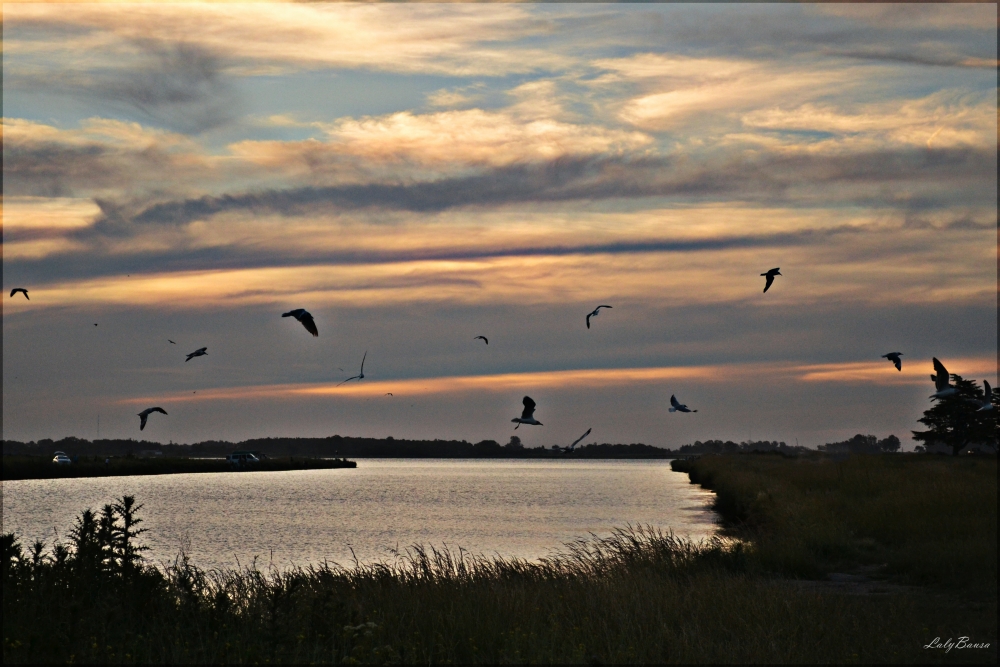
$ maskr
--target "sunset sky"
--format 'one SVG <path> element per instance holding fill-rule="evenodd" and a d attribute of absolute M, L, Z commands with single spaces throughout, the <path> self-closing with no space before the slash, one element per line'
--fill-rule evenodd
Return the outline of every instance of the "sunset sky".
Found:
<path fill-rule="evenodd" d="M 931 356 L 968 379 L 997 381 L 997 5 L 411 4 L 3 4 L 3 438 L 21 440 L 96 436 L 127 437 L 178 442 L 270 436 L 353 436 L 508 440 L 525 393 L 536 401 L 539 425 L 516 430 L 527 446 L 567 444 L 592 426 L 588 441 L 678 446 L 701 439 L 768 439 L 813 446 L 863 433 L 909 437 L 933 392 Z M 320 337 L 280 314 L 295 307 L 313 312 Z M 775 266 L 783 273 L 765 295 L 760 274 Z M 699 413 L 668 413 L 671 393 Z M 137 411 L 163 406 L 141 433 Z M 365 380 L 335 386 L 356 372 L 366 350 Z M 879 355 L 903 351 L 902 373 Z M 586 329 L 584 316 L 599 304 L 611 304 Z M 185 363 L 185 354 L 205 345 L 209 354 Z"/>

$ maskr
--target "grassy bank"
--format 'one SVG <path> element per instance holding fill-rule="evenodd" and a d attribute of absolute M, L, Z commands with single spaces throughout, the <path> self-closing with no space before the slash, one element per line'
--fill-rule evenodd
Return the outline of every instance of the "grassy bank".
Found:
<path fill-rule="evenodd" d="M 879 575 L 910 584 L 997 591 L 997 457 L 961 457 L 902 455 L 858 455 L 838 460 L 826 457 L 790 458 L 763 456 L 709 456 L 672 463 L 673 469 L 688 472 L 691 480 L 716 492 L 715 509 L 724 517 L 729 535 L 752 541 L 754 557 L 761 569 L 793 576 L 816 577 L 835 572 L 878 569 Z"/>
<path fill-rule="evenodd" d="M 17 549 L 13 535 L 4 537 L 4 662 L 404 662 L 408 663 L 641 662 L 973 662 L 996 661 L 996 461 L 946 463 L 850 461 L 825 489 L 802 481 L 799 460 L 743 456 L 700 459 L 692 465 L 734 503 L 734 529 L 757 538 L 752 544 L 720 540 L 696 546 L 655 530 L 629 528 L 610 537 L 567 545 L 562 552 L 538 563 L 413 547 L 385 563 L 344 567 L 332 565 L 283 572 L 254 570 L 203 572 L 182 560 L 164 571 L 138 561 L 121 502 L 88 523 L 81 517 L 67 547 Z M 882 593 L 868 594 L 791 577 L 802 568 L 819 576 L 829 567 L 848 568 L 869 563 L 864 546 L 806 568 L 802 556 L 781 557 L 783 550 L 802 553 L 788 531 L 824 534 L 823 522 L 845 521 L 851 531 L 862 519 L 890 534 L 899 513 L 931 492 L 940 500 L 964 486 L 979 485 L 992 495 L 993 522 L 986 535 L 964 535 L 987 522 L 960 520 L 970 509 L 953 502 L 925 517 L 930 526 L 907 537 L 916 561 L 928 554 L 923 568 L 898 566 Z M 993 575 L 986 565 L 960 577 L 932 573 L 939 558 L 933 529 L 951 525 L 957 551 L 981 540 L 992 542 Z M 866 474 L 897 490 L 879 505 L 857 489 Z M 990 642 L 991 649 L 923 649 L 934 637 Z M 767 503 L 802 503 L 801 512 L 788 514 L 767 507 Z M 980 474 L 978 467 L 992 467 L 992 476 Z"/>
<path fill-rule="evenodd" d="M 78 457 L 77 462 L 69 465 L 54 465 L 49 458 L 29 456 L 4 456 L 2 460 L 2 480 L 41 479 L 59 478 L 152 475 L 186 473 L 225 472 L 235 471 L 225 459 L 210 459 L 171 457 L 139 458 L 131 457 L 116 457 L 107 462 L 105 457 Z M 324 459 L 296 457 L 266 458 L 252 467 L 243 469 L 238 472 L 306 470 L 344 468 L 355 468 L 357 463 L 344 459 Z"/>

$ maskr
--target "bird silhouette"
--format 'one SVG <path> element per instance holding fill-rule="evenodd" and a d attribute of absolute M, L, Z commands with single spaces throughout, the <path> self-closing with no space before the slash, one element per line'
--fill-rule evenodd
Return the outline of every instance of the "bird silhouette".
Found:
<path fill-rule="evenodd" d="M 670 402 L 672 407 L 669 408 L 669 412 L 683 412 L 687 413 L 696 412 L 699 410 L 691 410 L 685 405 L 678 402 L 675 395 L 671 395 Z"/>
<path fill-rule="evenodd" d="M 282 314 L 282 317 L 293 317 L 299 321 L 309 333 L 316 337 L 318 336 L 318 330 L 312 315 L 304 309 L 300 308 Z"/>
<path fill-rule="evenodd" d="M 489 342 L 488 340 L 485 336 L 479 335 L 474 338 L 474 340 L 477 339 L 482 339 L 488 346 Z"/>
<path fill-rule="evenodd" d="M 588 430 L 571 444 L 569 447 L 564 449 L 564 453 L 567 453 L 573 451 L 576 445 L 588 435 L 591 433 L 592 428 L 588 428 Z"/>
<path fill-rule="evenodd" d="M 974 399 L 966 399 L 967 401 L 980 406 L 977 412 L 992 410 L 995 408 L 992 401 L 992 390 L 990 385 L 987 380 L 984 380 L 984 400 Z"/>
<path fill-rule="evenodd" d="M 151 407 L 139 413 L 137 413 L 140 418 L 140 430 L 144 430 L 146 425 L 148 416 L 154 412 L 158 412 L 166 415 L 168 414 L 163 408 L 159 407 Z"/>
<path fill-rule="evenodd" d="M 167 339 L 169 343 L 174 344 L 176 344 L 173 340 Z"/>
<path fill-rule="evenodd" d="M 189 361 L 195 357 L 207 355 L 207 347 L 202 347 L 191 353 L 187 354 L 187 358 L 186 358 L 185 362 Z"/>
<path fill-rule="evenodd" d="M 936 375 L 929 376 L 935 383 L 936 392 L 929 397 L 941 399 L 957 393 L 957 388 L 950 384 L 950 375 L 947 370 L 936 357 L 932 359 L 934 368 Z"/>
<path fill-rule="evenodd" d="M 12 297 L 18 292 L 23 293 L 24 297 L 29 300 L 28 294 L 28 290 L 24 288 L 13 288 L 10 293 L 10 297 Z"/>
<path fill-rule="evenodd" d="M 536 404 L 530 397 L 525 396 L 522 401 L 524 408 L 520 418 L 514 418 L 510 421 L 517 423 L 515 430 L 522 424 L 539 425 L 544 425 L 533 417 Z"/>
<path fill-rule="evenodd" d="M 357 379 L 359 381 L 365 377 L 363 372 L 363 368 L 367 353 L 367 350 L 364 354 L 362 362 L 360 371 L 358 375 L 351 377 L 343 381 L 336 386 L 339 386 L 347 382 L 348 381 Z"/>
<path fill-rule="evenodd" d="M 774 268 L 764 273 L 759 275 L 766 277 L 766 283 L 763 292 L 767 292 L 774 280 L 774 277 L 780 275 L 780 268 Z"/>
<path fill-rule="evenodd" d="M 900 352 L 892 352 L 881 356 L 882 358 L 886 358 L 894 364 L 898 371 L 901 371 L 901 361 L 900 357 L 904 354 Z"/>
<path fill-rule="evenodd" d="M 597 317 L 601 308 L 613 308 L 609 305 L 599 305 L 590 313 L 586 317 L 586 325 L 589 330 L 590 326 L 590 321 L 591 317 Z"/>

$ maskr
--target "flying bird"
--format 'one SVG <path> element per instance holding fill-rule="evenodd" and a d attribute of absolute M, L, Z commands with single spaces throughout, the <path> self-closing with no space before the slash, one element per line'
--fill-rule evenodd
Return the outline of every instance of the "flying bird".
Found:
<path fill-rule="evenodd" d="M 675 395 L 671 395 L 670 402 L 672 407 L 669 408 L 669 412 L 683 412 L 687 413 L 696 412 L 699 410 L 691 410 L 685 405 L 678 402 Z"/>
<path fill-rule="evenodd" d="M 522 401 L 524 408 L 521 417 L 512 419 L 511 421 L 517 423 L 515 430 L 522 424 L 539 425 L 543 425 L 542 423 L 533 418 L 533 414 L 535 410 L 536 404 L 530 397 L 525 396 Z"/>
<path fill-rule="evenodd" d="M 568 452 L 573 451 L 574 447 L 582 440 L 588 435 L 590 434 L 592 429 L 588 427 L 588 430 L 576 440 L 567 448 L 564 449 L 564 452 Z"/>
<path fill-rule="evenodd" d="M 388 392 L 384 395 L 388 396 L 392 396 L 394 395 L 390 392 Z"/>
<path fill-rule="evenodd" d="M 168 339 L 167 339 L 169 343 L 174 344 L 176 344 L 175 341 Z"/>
<path fill-rule="evenodd" d="M 282 314 L 282 317 L 293 317 L 299 321 L 309 333 L 316 337 L 318 336 L 318 330 L 312 315 L 304 309 L 300 308 Z"/>
<path fill-rule="evenodd" d="M 475 337 L 474 340 L 477 339 L 482 339 L 487 345 L 489 344 L 488 339 L 484 336 L 480 335 Z"/>
<path fill-rule="evenodd" d="M 767 272 L 759 275 L 766 277 L 766 282 L 765 287 L 763 291 L 766 293 L 774 281 L 774 277 L 780 275 L 780 268 L 773 268 Z"/>
<path fill-rule="evenodd" d="M 363 373 L 363 368 L 367 353 L 367 350 L 364 354 L 362 362 L 361 367 L 360 373 L 356 376 L 347 379 L 337 385 L 338 386 L 347 382 L 348 381 L 356 379 L 359 381 L 365 377 Z"/>
<path fill-rule="evenodd" d="M 984 380 L 984 385 L 985 391 L 984 400 L 974 399 L 967 399 L 967 401 L 980 406 L 977 412 L 991 410 L 995 407 L 992 402 L 992 390 L 990 385 L 987 380 Z"/>
<path fill-rule="evenodd" d="M 25 298 L 29 300 L 28 294 L 28 290 L 24 288 L 13 288 L 10 293 L 10 297 L 12 297 L 18 292 L 23 293 Z"/>
<path fill-rule="evenodd" d="M 590 326 L 590 321 L 591 317 L 595 317 L 599 315 L 600 308 L 613 308 L 609 305 L 600 305 L 586 316 L 586 325 L 589 330 Z"/>
<path fill-rule="evenodd" d="M 939 360 L 935 357 L 933 361 L 934 368 L 936 375 L 930 375 L 931 379 L 935 382 L 936 392 L 929 397 L 941 399 L 953 395 L 957 393 L 957 388 L 950 384 L 950 376 L 947 370 Z"/>
<path fill-rule="evenodd" d="M 189 361 L 195 357 L 207 355 L 207 347 L 202 347 L 191 353 L 187 354 L 187 358 L 186 358 L 185 362 Z"/>
<path fill-rule="evenodd" d="M 139 413 L 137 413 L 140 418 L 140 430 L 144 430 L 147 420 L 149 415 L 154 412 L 158 412 L 166 415 L 168 414 L 163 408 L 159 407 L 151 407 Z"/>
<path fill-rule="evenodd" d="M 900 357 L 904 354 L 900 352 L 892 352 L 881 356 L 882 358 L 886 358 L 894 364 L 898 371 L 901 371 L 901 361 Z"/>

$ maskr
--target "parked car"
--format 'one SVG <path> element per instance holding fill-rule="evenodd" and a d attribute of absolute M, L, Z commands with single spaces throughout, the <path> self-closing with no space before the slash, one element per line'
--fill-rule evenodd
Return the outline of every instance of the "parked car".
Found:
<path fill-rule="evenodd" d="M 254 452 L 246 451 L 236 451 L 226 457 L 227 462 L 228 462 L 235 467 L 243 467 L 252 466 L 260 463 L 260 459 L 256 456 Z"/>
<path fill-rule="evenodd" d="M 73 462 L 66 454 L 58 451 L 52 460 L 53 464 L 64 465 L 69 465 Z"/>

